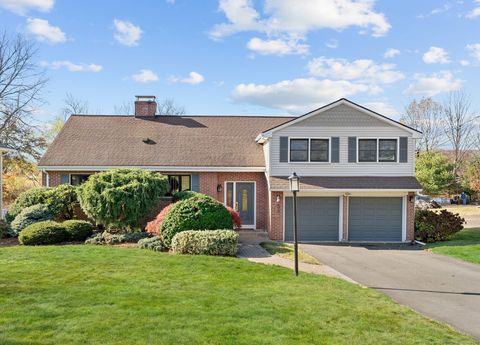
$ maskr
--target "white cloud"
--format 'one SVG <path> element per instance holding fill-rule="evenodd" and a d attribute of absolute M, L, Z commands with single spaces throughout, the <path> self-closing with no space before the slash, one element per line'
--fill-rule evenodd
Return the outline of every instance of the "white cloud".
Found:
<path fill-rule="evenodd" d="M 202 83 L 205 79 L 203 75 L 202 75 L 197 72 L 193 71 L 189 73 L 189 77 L 183 78 L 176 77 L 174 76 L 170 77 L 170 81 L 176 83 L 176 82 L 189 84 L 194 85 Z"/>
<path fill-rule="evenodd" d="M 388 116 L 395 116 L 400 114 L 393 106 L 387 103 L 379 101 L 375 101 L 373 102 L 369 102 L 363 103 L 364 106 L 380 114 Z"/>
<path fill-rule="evenodd" d="M 319 0 L 297 1 L 293 7 L 291 0 L 264 0 L 262 14 L 257 11 L 252 0 L 219 0 L 219 10 L 225 14 L 228 22 L 215 25 L 210 32 L 211 39 L 219 39 L 238 32 L 251 31 L 267 34 L 269 40 L 274 40 L 278 38 L 297 40 L 304 39 L 309 32 L 322 29 L 331 29 L 340 31 L 353 26 L 359 27 L 363 31 L 370 28 L 372 36 L 384 36 L 389 30 L 391 26 L 388 22 L 383 13 L 376 12 L 373 8 L 374 1 L 333 0 Z"/>
<path fill-rule="evenodd" d="M 70 61 L 64 60 L 57 60 L 59 61 L 46 62 L 42 62 L 42 65 L 49 67 L 53 69 L 59 69 L 63 67 L 67 69 L 68 71 L 73 72 L 100 72 L 103 68 L 103 66 L 96 64 L 74 63 Z"/>
<path fill-rule="evenodd" d="M 40 41 L 45 41 L 53 44 L 62 43 L 66 42 L 67 38 L 66 35 L 59 27 L 51 25 L 47 20 L 35 18 L 28 18 L 27 21 L 27 31 L 32 34 Z"/>
<path fill-rule="evenodd" d="M 479 6 L 475 8 L 466 15 L 467 18 L 472 18 L 470 19 L 476 18 L 480 16 L 480 6 Z M 476 0 L 475 3 L 480 4 L 480 1 L 478 0 Z"/>
<path fill-rule="evenodd" d="M 308 69 L 310 74 L 317 77 L 324 77 L 336 79 L 353 80 L 358 80 L 388 84 L 405 78 L 401 72 L 395 70 L 395 64 L 378 64 L 371 60 L 366 59 L 362 59 L 351 61 L 351 62 L 345 59 L 320 57 L 312 60 L 308 64 Z"/>
<path fill-rule="evenodd" d="M 331 39 L 324 44 L 329 48 L 334 49 L 338 48 L 339 44 L 338 40 L 335 39 Z"/>
<path fill-rule="evenodd" d="M 116 19 L 114 19 L 114 24 L 116 32 L 115 31 L 114 37 L 119 43 L 130 47 L 137 46 L 140 39 L 143 33 L 141 28 L 128 21 L 124 21 Z"/>
<path fill-rule="evenodd" d="M 477 44 L 468 44 L 466 47 L 470 52 L 472 56 L 476 59 L 480 61 L 480 43 L 475 43 Z"/>
<path fill-rule="evenodd" d="M 149 69 L 142 69 L 136 74 L 132 75 L 132 79 L 137 82 L 145 83 L 158 81 L 159 79 L 158 75 L 151 70 Z"/>
<path fill-rule="evenodd" d="M 0 6 L 6 9 L 18 14 L 23 15 L 30 10 L 37 10 L 43 12 L 48 12 L 53 8 L 54 4 L 54 0 L 0 0 Z"/>
<path fill-rule="evenodd" d="M 450 60 L 448 54 L 443 48 L 431 46 L 428 51 L 424 53 L 423 57 L 423 61 L 428 64 L 445 64 L 450 63 Z"/>
<path fill-rule="evenodd" d="M 367 93 L 374 94 L 379 92 L 378 88 L 374 86 L 366 84 L 340 80 L 336 81 L 326 79 L 320 80 L 313 78 L 299 78 L 301 79 L 286 80 L 271 84 L 238 84 L 232 93 L 232 98 L 237 102 L 253 104 L 271 108 L 281 109 L 293 113 L 301 113 L 323 105 L 340 98 L 349 96 L 358 93 Z"/>
<path fill-rule="evenodd" d="M 299 43 L 297 40 L 286 40 L 278 39 L 264 40 L 260 38 L 254 37 L 247 44 L 247 48 L 261 55 L 279 55 L 302 54 L 306 54 L 308 51 L 309 45 Z"/>
<path fill-rule="evenodd" d="M 383 58 L 393 58 L 398 55 L 400 54 L 400 52 L 399 50 L 394 48 L 391 48 L 386 50 L 383 56 L 385 57 Z"/>
<path fill-rule="evenodd" d="M 467 60 L 460 60 L 459 62 L 462 66 L 466 66 L 470 65 L 470 62 Z"/>
<path fill-rule="evenodd" d="M 427 97 L 431 97 L 443 92 L 455 91 L 461 88 L 463 84 L 463 80 L 455 78 L 455 76 L 449 71 L 441 71 L 441 72 L 430 74 L 432 75 L 418 74 L 414 75 L 414 82 L 410 84 L 404 93 L 408 95 L 419 95 Z"/>

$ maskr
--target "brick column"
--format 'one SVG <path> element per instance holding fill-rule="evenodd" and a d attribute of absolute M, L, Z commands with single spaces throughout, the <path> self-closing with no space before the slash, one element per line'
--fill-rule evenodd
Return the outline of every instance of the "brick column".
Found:
<path fill-rule="evenodd" d="M 268 231 L 269 238 L 273 240 L 278 240 L 282 241 L 283 240 L 283 192 L 271 192 L 271 210 L 269 226 Z"/>
<path fill-rule="evenodd" d="M 407 241 L 411 241 L 414 240 L 414 232 L 415 210 L 415 192 L 409 192 L 407 197 L 407 201 L 406 212 L 407 210 L 406 239 Z M 412 201 L 409 200 L 411 197 Z"/>
<path fill-rule="evenodd" d="M 343 217 L 342 222 L 343 220 L 342 227 L 343 225 L 342 241 L 348 241 L 348 222 L 349 202 L 349 197 L 344 195 L 343 197 L 342 195 L 343 201 Z"/>

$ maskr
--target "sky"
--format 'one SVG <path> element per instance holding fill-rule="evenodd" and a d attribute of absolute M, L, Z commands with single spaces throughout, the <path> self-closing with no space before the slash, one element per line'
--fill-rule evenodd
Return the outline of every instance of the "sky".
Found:
<path fill-rule="evenodd" d="M 0 29 L 12 35 L 18 33 L 34 41 L 38 49 L 37 61 L 39 68 L 44 69 L 49 81 L 42 94 L 44 102 L 38 112 L 39 120 L 47 122 L 60 114 L 67 93 L 88 102 L 91 113 L 112 114 L 115 106 L 134 101 L 134 95 L 156 95 L 159 99 L 172 98 L 190 114 L 299 115 L 340 98 L 344 97 L 398 120 L 410 100 L 431 97 L 441 102 L 452 91 L 463 89 L 471 96 L 473 110 L 480 109 L 480 17 L 480 0 L 447 1 L 413 0 L 394 1 L 312 0 L 140 0 L 133 1 L 95 0 L 0 0 Z"/>

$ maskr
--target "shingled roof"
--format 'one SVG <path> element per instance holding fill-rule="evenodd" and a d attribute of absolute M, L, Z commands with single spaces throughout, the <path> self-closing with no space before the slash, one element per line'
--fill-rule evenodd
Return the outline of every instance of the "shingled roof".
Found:
<path fill-rule="evenodd" d="M 154 118 L 136 118 L 132 116 L 92 115 L 72 115 L 39 162 L 39 167 L 112 167 L 116 166 L 181 167 L 265 167 L 262 146 L 255 142 L 255 137 L 262 131 L 293 119 L 290 117 L 248 116 L 158 116 Z"/>

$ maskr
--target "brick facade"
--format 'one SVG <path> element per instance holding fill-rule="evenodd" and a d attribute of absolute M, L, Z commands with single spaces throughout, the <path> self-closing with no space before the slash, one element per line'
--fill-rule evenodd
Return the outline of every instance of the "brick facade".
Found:
<path fill-rule="evenodd" d="M 271 214 L 270 219 L 270 225 L 268 229 L 268 234 L 270 239 L 282 241 L 283 239 L 283 227 L 284 223 L 283 221 L 284 207 L 283 192 L 271 192 L 270 205 L 270 210 Z"/>
<path fill-rule="evenodd" d="M 416 193 L 414 192 L 409 192 L 407 198 L 407 205 L 406 209 L 407 213 L 407 218 L 406 241 L 410 241 L 414 240 L 414 236 L 415 208 L 415 197 Z"/>

